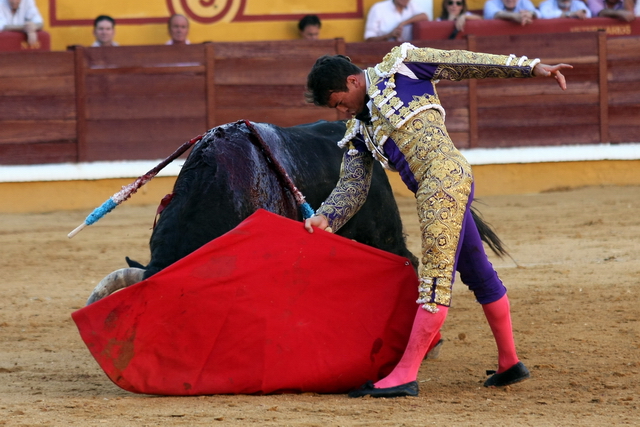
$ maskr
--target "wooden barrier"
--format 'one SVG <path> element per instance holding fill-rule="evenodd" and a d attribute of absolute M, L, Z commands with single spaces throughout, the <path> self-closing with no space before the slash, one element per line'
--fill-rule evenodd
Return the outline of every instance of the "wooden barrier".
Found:
<path fill-rule="evenodd" d="M 0 53 L 0 151 L 0 164 L 24 164 L 69 162 L 77 160 L 76 106 L 73 53 L 68 52 L 21 52 L 17 53 Z"/>
<path fill-rule="evenodd" d="M 51 42 L 49 33 L 45 31 L 37 31 L 38 40 L 36 45 L 30 46 L 27 42 L 27 36 L 24 32 L 18 31 L 0 31 L 0 52 L 40 51 L 51 51 Z"/>
<path fill-rule="evenodd" d="M 286 126 L 323 119 L 334 120 L 341 118 L 336 111 L 312 106 L 304 102 L 303 93 L 307 74 L 314 61 L 323 54 L 345 53 L 361 67 L 374 65 L 393 47 L 393 43 L 345 43 L 341 40 L 298 41 L 282 42 L 213 43 L 185 46 L 135 46 L 112 48 L 78 48 L 65 52 L 0 53 L 0 164 L 30 164 L 164 158 L 182 143 L 217 125 L 244 119 Z M 575 65 L 567 74 L 570 88 L 564 93 L 549 79 L 472 80 L 460 82 L 441 81 L 438 85 L 438 92 L 447 111 L 447 127 L 458 148 L 591 144 L 611 142 L 637 142 L 640 128 L 637 118 L 640 111 L 640 37 L 607 38 L 604 32 L 481 37 L 470 36 L 466 39 L 415 41 L 418 46 L 540 57 L 546 63 L 566 62 Z"/>
<path fill-rule="evenodd" d="M 571 18 L 558 18 L 556 19 L 537 19 L 531 24 L 523 26 L 514 22 L 497 19 L 485 20 L 468 20 L 465 25 L 465 32 L 455 32 L 455 38 L 462 39 L 469 35 L 482 36 L 511 35 L 529 35 L 559 33 L 579 33 L 604 31 L 609 37 L 628 36 L 640 36 L 640 20 L 637 19 L 631 22 L 625 22 L 612 18 L 593 18 L 582 20 Z M 424 21 L 413 24 L 413 40 L 430 40 L 449 39 L 454 33 L 454 23 L 450 21 Z"/>
<path fill-rule="evenodd" d="M 77 49 L 81 58 L 77 67 L 86 82 L 78 86 L 78 100 L 86 99 L 85 117 L 79 116 L 79 143 L 79 161 L 117 160 L 125 151 L 130 159 L 143 159 L 161 157 L 181 142 L 203 133 L 216 125 L 243 119 L 277 123 L 285 126 L 323 119 L 336 120 L 336 113 L 306 104 L 303 97 L 306 73 L 318 56 L 337 52 L 337 41 L 330 40 L 317 43 L 300 41 L 284 42 L 224 43 L 181 46 L 146 46 L 112 49 Z"/>

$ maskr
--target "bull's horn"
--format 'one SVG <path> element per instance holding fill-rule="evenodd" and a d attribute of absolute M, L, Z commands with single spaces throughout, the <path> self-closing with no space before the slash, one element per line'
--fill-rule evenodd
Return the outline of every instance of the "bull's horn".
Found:
<path fill-rule="evenodd" d="M 111 273 L 101 280 L 95 288 L 87 301 L 87 306 L 119 290 L 139 282 L 143 279 L 144 269 L 136 268 L 122 268 Z"/>

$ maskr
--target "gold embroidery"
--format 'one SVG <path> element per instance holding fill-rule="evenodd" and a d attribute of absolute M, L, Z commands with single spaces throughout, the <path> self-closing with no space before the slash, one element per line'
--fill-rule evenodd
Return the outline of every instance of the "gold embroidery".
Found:
<path fill-rule="evenodd" d="M 451 288 L 454 275 L 455 256 L 460 236 L 462 224 L 473 179 L 470 165 L 453 144 L 449 137 L 440 113 L 436 110 L 427 110 L 417 114 L 399 130 L 393 133 L 391 137 L 405 157 L 419 185 L 416 195 L 422 238 L 422 263 L 419 274 L 423 283 L 419 290 L 419 302 L 433 309 L 433 304 L 449 306 L 451 301 Z"/>
<path fill-rule="evenodd" d="M 349 154 L 345 154 L 342 162 L 339 181 L 333 191 L 326 200 L 316 212 L 316 214 L 323 215 L 328 219 L 330 228 L 335 232 L 343 226 L 360 208 L 366 199 L 370 187 L 373 167 L 373 159 L 370 153 L 366 153 Z"/>
<path fill-rule="evenodd" d="M 533 68 L 540 60 L 521 57 L 478 53 L 467 51 L 446 51 L 427 48 L 419 49 L 407 43 L 392 49 L 376 67 L 367 69 L 370 84 L 368 93 L 372 101 L 371 115 L 374 141 L 367 140 L 370 152 L 383 153 L 384 143 L 391 137 L 404 156 L 419 186 L 416 195 L 422 238 L 422 264 L 419 271 L 420 282 L 418 302 L 426 309 L 433 312 L 437 311 L 437 305 L 450 306 L 456 252 L 473 179 L 470 165 L 453 144 L 444 125 L 444 112 L 435 90 L 436 79 L 462 80 L 467 78 L 510 77 L 531 77 Z M 329 218 L 336 218 L 334 230 L 342 226 L 361 205 L 360 195 L 364 190 L 345 176 L 359 169 L 345 162 L 338 187 L 326 202 L 318 211 Z M 394 76 L 403 62 L 419 62 L 437 65 L 432 81 L 434 95 L 419 94 L 406 104 L 397 96 Z M 368 156 L 359 160 L 370 175 L 373 158 Z M 349 127 L 348 134 L 356 132 L 356 124 Z"/>
<path fill-rule="evenodd" d="M 428 102 L 423 95 L 417 96 L 407 105 L 403 105 L 402 101 L 396 96 L 388 96 L 395 93 L 395 73 L 400 65 L 404 62 L 417 62 L 437 65 L 432 81 L 433 89 L 436 94 L 436 83 L 438 79 L 459 80 L 466 79 L 532 77 L 532 68 L 540 61 L 536 59 L 532 60 L 522 57 L 489 54 L 460 50 L 452 50 L 448 51 L 428 48 L 416 48 L 406 43 L 392 49 L 376 67 L 367 70 L 370 82 L 369 95 L 373 101 L 372 121 L 381 120 L 387 120 L 396 129 L 400 127 L 414 114 L 427 106 L 440 109 L 444 113 L 437 95 L 428 97 Z M 381 93 L 377 85 L 385 79 L 385 87 Z M 379 110 L 377 115 L 375 109 Z"/>

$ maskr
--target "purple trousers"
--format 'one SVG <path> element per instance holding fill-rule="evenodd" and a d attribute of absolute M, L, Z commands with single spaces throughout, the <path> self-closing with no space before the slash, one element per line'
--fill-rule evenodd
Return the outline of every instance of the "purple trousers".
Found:
<path fill-rule="evenodd" d="M 471 192 L 466 209 L 462 226 L 461 237 L 457 247 L 455 268 L 460 274 L 461 281 L 473 291 L 477 301 L 481 304 L 486 304 L 494 302 L 503 297 L 506 293 L 506 289 L 492 265 L 489 261 L 487 256 L 478 230 L 471 214 L 471 204 L 473 199 L 474 187 L 472 183 Z"/>

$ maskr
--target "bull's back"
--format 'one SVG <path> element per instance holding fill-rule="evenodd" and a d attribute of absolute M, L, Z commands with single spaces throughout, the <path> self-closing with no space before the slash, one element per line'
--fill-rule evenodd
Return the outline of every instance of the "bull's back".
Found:
<path fill-rule="evenodd" d="M 302 220 L 294 199 L 285 187 L 259 145 L 266 144 L 277 163 L 281 165 L 314 210 L 327 198 L 338 180 L 343 151 L 335 144 L 345 133 L 345 122 L 320 122 L 284 128 L 268 124 L 256 124 L 257 136 L 242 121 L 213 128 L 193 149 L 186 161 L 174 185 L 173 197 L 162 213 L 150 239 L 151 258 L 145 277 L 150 276 L 232 229 L 259 208 L 296 220 Z M 370 194 L 362 208 L 337 234 L 415 260 L 406 247 L 399 212 L 384 170 L 376 163 Z"/>

